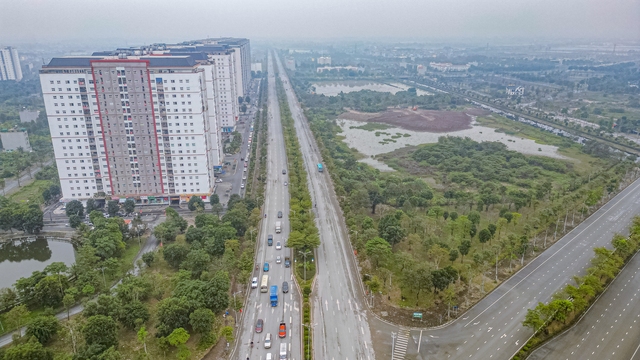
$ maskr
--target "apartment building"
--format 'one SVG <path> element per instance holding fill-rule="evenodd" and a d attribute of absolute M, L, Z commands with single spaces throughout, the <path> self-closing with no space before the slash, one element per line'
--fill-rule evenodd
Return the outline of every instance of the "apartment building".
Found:
<path fill-rule="evenodd" d="M 18 81 L 22 80 L 23 76 L 21 68 L 20 61 L 17 49 L 10 47 L 0 48 L 0 81 L 7 81 L 9 80 Z"/>
<path fill-rule="evenodd" d="M 41 83 L 63 195 L 66 200 L 91 198 L 95 195 L 107 195 L 117 198 L 133 197 L 143 203 L 185 201 L 192 195 L 199 195 L 206 199 L 213 189 L 215 168 L 220 166 L 223 160 L 215 109 L 209 108 L 205 74 L 206 68 L 200 65 L 190 56 L 132 56 L 121 54 L 117 56 L 67 57 L 52 59 L 40 72 Z"/>

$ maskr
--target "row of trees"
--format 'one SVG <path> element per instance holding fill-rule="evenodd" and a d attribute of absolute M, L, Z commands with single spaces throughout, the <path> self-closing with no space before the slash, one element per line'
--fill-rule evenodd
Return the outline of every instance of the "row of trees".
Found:
<path fill-rule="evenodd" d="M 533 330 L 534 336 L 523 348 L 517 358 L 525 358 L 530 349 L 545 339 L 564 330 L 571 321 L 587 310 L 589 306 L 605 288 L 608 283 L 612 281 L 625 264 L 640 248 L 640 217 L 635 217 L 632 223 L 629 236 L 625 237 L 619 234 L 615 234 L 611 242 L 613 249 L 602 247 L 594 248 L 594 256 L 591 260 L 591 266 L 586 271 L 587 276 L 575 277 L 575 285 L 570 284 L 553 296 L 551 301 L 546 304 L 541 302 L 533 309 L 528 309 L 522 325 Z"/>
<path fill-rule="evenodd" d="M 469 139 L 441 138 L 437 144 L 421 146 L 416 150 L 390 154 L 383 159 L 423 176 L 428 175 L 436 180 L 438 187 L 434 188 L 418 177 L 401 173 L 383 173 L 357 161 L 357 154 L 338 138 L 340 129 L 333 120 L 341 111 L 317 102 L 317 95 L 299 93 L 310 107 L 306 111 L 333 182 L 350 230 L 351 238 L 366 276 L 365 283 L 374 291 L 386 291 L 391 294 L 399 287 L 403 294 L 394 301 L 413 295 L 417 306 L 431 306 L 439 296 L 450 305 L 460 305 L 472 296 L 473 283 L 478 281 L 481 291 L 485 291 L 485 281 L 492 278 L 499 282 L 502 270 L 513 271 L 514 264 L 523 265 L 525 257 L 536 252 L 558 238 L 561 232 L 581 219 L 609 193 L 616 191 L 627 170 L 633 168 L 633 164 L 625 162 L 609 165 L 596 161 L 592 163 L 596 168 L 608 166 L 607 170 L 590 175 L 577 172 L 571 164 L 559 160 L 528 156 L 508 150 L 500 143 L 478 143 Z"/>
<path fill-rule="evenodd" d="M 30 234 L 36 234 L 40 232 L 44 226 L 43 219 L 43 213 L 38 203 L 20 203 L 12 201 L 4 197 L 0 196 L 0 225 L 1 230 L 13 232 L 13 230 L 23 231 Z"/>

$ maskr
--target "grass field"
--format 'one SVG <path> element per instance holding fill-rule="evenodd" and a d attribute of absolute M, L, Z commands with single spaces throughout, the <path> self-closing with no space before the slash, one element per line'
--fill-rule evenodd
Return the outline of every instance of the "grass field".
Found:
<path fill-rule="evenodd" d="M 9 198 L 10 200 L 18 202 L 34 201 L 40 204 L 43 203 L 42 193 L 51 186 L 53 182 L 49 180 L 34 180 L 33 182 L 25 186 L 23 186 L 16 192 L 10 195 Z"/>

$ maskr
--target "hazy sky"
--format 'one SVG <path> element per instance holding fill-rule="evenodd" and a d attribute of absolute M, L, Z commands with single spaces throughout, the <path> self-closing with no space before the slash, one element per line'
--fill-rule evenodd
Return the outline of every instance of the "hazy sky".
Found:
<path fill-rule="evenodd" d="M 406 39 L 499 38 L 622 38 L 640 41 L 640 0 L 312 0 L 98 0 L 0 0 L 0 43 L 7 45 L 12 42 L 87 41 L 94 39 L 108 39 L 125 40 L 130 44 L 145 42 L 167 42 L 211 36 L 231 36 L 257 39 L 346 38 L 374 38 L 378 37 Z"/>

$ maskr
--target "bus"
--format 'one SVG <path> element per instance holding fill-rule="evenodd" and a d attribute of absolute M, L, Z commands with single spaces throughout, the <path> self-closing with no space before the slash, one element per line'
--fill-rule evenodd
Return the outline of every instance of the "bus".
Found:
<path fill-rule="evenodd" d="M 269 292 L 268 291 L 268 275 L 263 275 L 261 283 L 260 291 L 263 293 Z"/>

